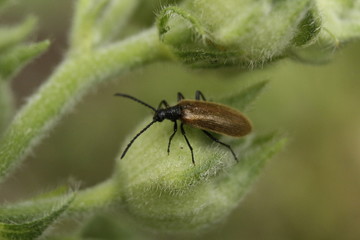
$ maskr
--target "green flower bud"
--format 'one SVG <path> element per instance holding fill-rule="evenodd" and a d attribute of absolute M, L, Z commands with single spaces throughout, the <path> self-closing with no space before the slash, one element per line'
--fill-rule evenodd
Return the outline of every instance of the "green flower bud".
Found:
<path fill-rule="evenodd" d="M 121 192 L 122 204 L 128 213 L 138 222 L 154 230 L 170 232 L 198 230 L 224 219 L 238 204 L 249 188 L 259 170 L 270 156 L 282 146 L 282 141 L 276 140 L 272 137 L 258 138 L 251 136 L 235 140 L 231 144 L 239 159 L 238 164 L 228 149 L 211 140 L 198 129 L 185 125 L 186 134 L 193 148 L 196 166 L 192 164 L 190 151 L 184 138 L 179 131 L 172 140 L 170 154 L 167 153 L 168 141 L 173 129 L 173 122 L 165 121 L 153 125 L 136 140 L 123 159 L 118 159 L 115 176 Z M 141 128 L 151 121 L 150 117 L 141 124 L 133 134 L 135 135 Z M 132 133 L 125 142 L 131 141 Z"/>
<path fill-rule="evenodd" d="M 162 41 L 169 46 L 178 57 L 185 62 L 198 66 L 206 66 L 211 67 L 229 65 L 240 65 L 251 67 L 263 64 L 286 56 L 292 48 L 306 45 L 316 37 L 320 30 L 321 21 L 314 2 L 310 0 L 275 1 L 270 0 L 250 1 L 252 0 L 239 1 L 231 0 L 227 1 L 217 0 L 193 0 L 184 2 L 180 7 L 168 7 L 162 10 L 158 17 L 158 28 Z"/>
<path fill-rule="evenodd" d="M 171 6 L 165 8 L 158 13 L 157 25 L 162 42 L 169 46 L 172 53 L 185 63 L 198 67 L 240 66 L 253 68 L 281 58 L 288 57 L 310 63 L 317 63 L 329 60 L 335 50 L 342 44 L 360 38 L 360 5 L 358 0 L 284 0 L 280 1 L 266 0 L 229 0 L 225 1 L 219 0 L 184 0 L 179 7 Z"/>

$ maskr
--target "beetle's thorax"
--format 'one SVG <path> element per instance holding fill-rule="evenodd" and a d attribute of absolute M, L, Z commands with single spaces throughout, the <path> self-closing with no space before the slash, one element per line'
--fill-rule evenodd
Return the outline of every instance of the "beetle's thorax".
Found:
<path fill-rule="evenodd" d="M 158 109 L 155 113 L 153 119 L 159 122 L 161 122 L 165 119 L 175 121 L 181 118 L 182 114 L 182 111 L 181 106 L 175 105 L 176 106 L 165 108 L 167 109 Z"/>

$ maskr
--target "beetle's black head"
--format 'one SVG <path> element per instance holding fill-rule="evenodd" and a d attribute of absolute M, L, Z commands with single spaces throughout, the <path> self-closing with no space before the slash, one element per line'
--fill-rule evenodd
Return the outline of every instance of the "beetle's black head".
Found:
<path fill-rule="evenodd" d="M 161 122 L 165 119 L 167 118 L 167 114 L 165 109 L 160 109 L 156 110 L 156 111 L 153 117 L 153 119 L 154 121 Z"/>

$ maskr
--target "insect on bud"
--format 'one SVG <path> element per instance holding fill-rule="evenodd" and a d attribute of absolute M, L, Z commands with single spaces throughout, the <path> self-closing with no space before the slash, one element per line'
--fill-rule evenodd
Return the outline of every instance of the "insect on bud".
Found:
<path fill-rule="evenodd" d="M 178 94 L 180 100 L 177 105 L 171 107 L 163 100 L 160 105 L 164 103 L 168 121 L 160 122 L 148 119 L 140 126 L 146 126 L 131 139 L 127 139 L 128 145 L 118 159 L 115 177 L 121 193 L 122 206 L 134 218 L 136 222 L 156 231 L 173 232 L 198 230 L 223 219 L 231 210 L 235 208 L 257 175 L 267 159 L 281 147 L 282 143 L 274 140 L 272 136 L 261 139 L 251 138 L 246 139 L 242 138 L 235 140 L 232 145 L 233 149 L 205 131 L 201 130 L 207 123 L 204 111 L 211 115 L 212 119 L 222 122 L 223 118 L 212 107 L 239 119 L 240 136 L 244 135 L 249 132 L 251 125 L 241 113 L 237 113 L 224 105 L 208 104 L 205 100 L 199 101 L 199 94 L 204 100 L 205 98 L 198 90 L 195 101 L 183 100 L 182 94 Z M 190 126 L 186 120 L 191 116 L 188 112 L 184 113 L 186 107 L 203 120 L 196 123 L 194 119 Z M 217 128 L 215 123 L 207 128 L 228 135 L 226 126 Z M 123 94 L 116 94 L 134 100 L 154 110 L 154 108 L 142 101 L 131 96 Z M 177 125 L 173 121 L 177 119 L 181 121 L 181 134 L 176 134 Z M 174 114 L 180 105 L 181 106 L 182 115 Z M 231 123 L 238 127 L 236 119 Z M 194 111 L 202 107 L 203 111 Z M 155 109 L 155 116 L 160 112 Z M 191 104 L 195 104 L 197 108 L 193 108 Z M 171 152 L 169 147 L 171 141 Z M 237 151 L 240 147 L 242 151 Z"/>
<path fill-rule="evenodd" d="M 169 156 L 166 149 L 169 133 L 172 127 L 171 122 L 165 121 L 161 123 L 156 123 L 135 142 L 125 158 L 118 158 L 116 169 L 116 177 L 120 188 L 122 199 L 122 205 L 126 211 L 137 223 L 155 231 L 166 232 L 192 231 L 202 229 L 222 220 L 236 207 L 251 185 L 266 161 L 283 146 L 283 140 L 275 142 L 273 137 L 263 139 L 245 140 L 239 140 L 242 150 L 239 154 L 239 162 L 234 161 L 231 152 L 216 143 L 211 141 L 197 129 L 186 127 L 187 134 L 194 148 L 194 154 L 196 158 L 196 166 L 192 164 L 186 143 L 180 134 L 175 135 Z"/>
<path fill-rule="evenodd" d="M 155 123 L 151 130 L 144 132 L 124 158 L 118 161 L 117 168 L 118 181 L 121 186 L 124 205 L 126 210 L 139 222 L 155 230 L 166 231 L 184 231 L 202 228 L 221 219 L 238 203 L 239 199 L 234 197 L 235 193 L 233 187 L 229 187 L 229 179 L 228 172 L 236 162 L 230 152 L 217 144 L 212 142 L 197 129 L 186 128 L 187 134 L 193 145 L 196 158 L 196 166 L 192 164 L 186 143 L 180 134 L 174 137 L 170 154 L 168 155 L 166 149 L 169 132 L 172 128 L 171 122 Z"/>

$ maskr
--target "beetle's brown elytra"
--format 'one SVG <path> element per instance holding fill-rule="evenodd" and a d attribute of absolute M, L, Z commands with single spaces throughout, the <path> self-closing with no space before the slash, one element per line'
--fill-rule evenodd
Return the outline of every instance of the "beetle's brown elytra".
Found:
<path fill-rule="evenodd" d="M 199 129 L 206 130 L 220 134 L 235 137 L 241 137 L 246 135 L 251 132 L 252 126 L 248 119 L 240 112 L 236 110 L 225 105 L 210 102 L 193 100 L 181 100 L 177 105 L 182 106 L 182 117 L 180 120 L 184 123 Z"/>
<path fill-rule="evenodd" d="M 241 137 L 246 135 L 251 132 L 252 126 L 249 120 L 239 111 L 225 105 L 211 102 L 207 102 L 204 96 L 200 91 L 196 91 L 195 96 L 195 100 L 188 100 L 180 93 L 178 93 L 178 103 L 174 106 L 170 107 L 166 100 L 161 101 L 157 109 L 146 103 L 130 95 L 120 93 L 116 93 L 115 96 L 119 96 L 131 99 L 153 110 L 154 112 L 153 121 L 151 122 L 134 137 L 127 146 L 121 156 L 123 158 L 135 140 L 155 122 L 162 122 L 165 118 L 174 122 L 174 129 L 169 139 L 167 152 L 170 153 L 170 147 L 172 139 L 177 131 L 177 120 L 181 121 L 180 129 L 190 150 L 193 164 L 195 164 L 193 149 L 186 135 L 183 125 L 186 124 L 193 127 L 201 129 L 206 135 L 214 141 L 228 148 L 237 162 L 237 158 L 231 146 L 220 141 L 208 132 L 209 131 L 224 135 L 235 137 Z"/>

